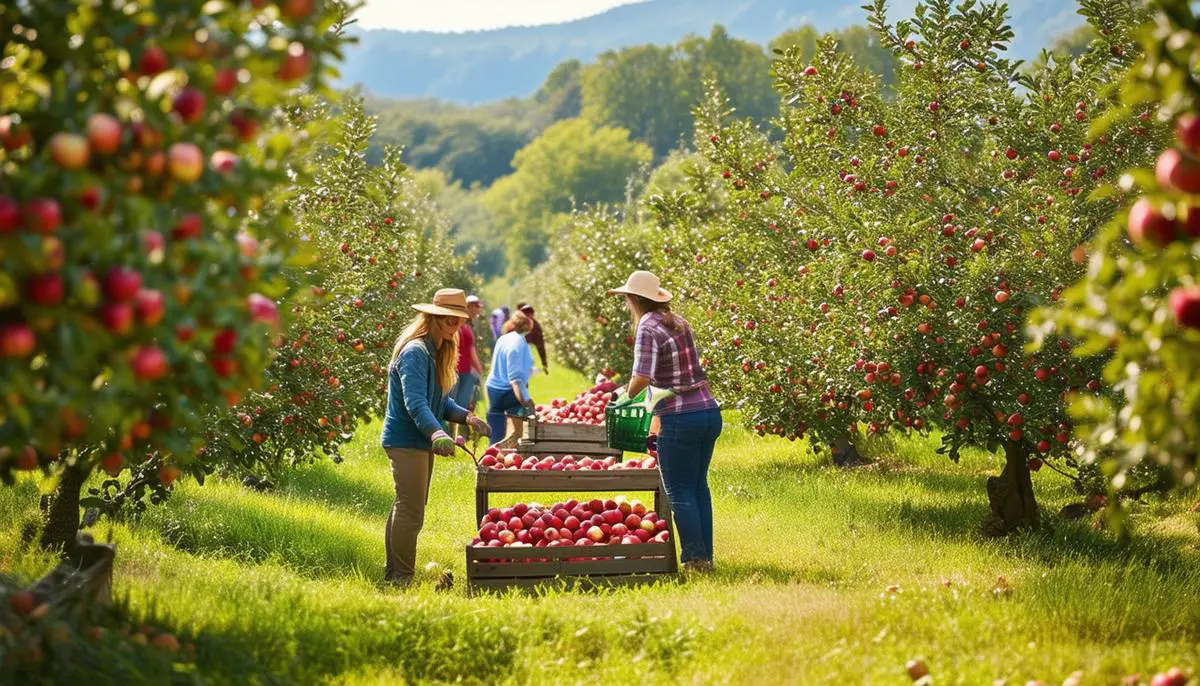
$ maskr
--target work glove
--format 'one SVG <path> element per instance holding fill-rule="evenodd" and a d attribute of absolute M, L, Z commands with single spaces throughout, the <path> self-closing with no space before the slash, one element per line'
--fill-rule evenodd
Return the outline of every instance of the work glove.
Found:
<path fill-rule="evenodd" d="M 467 424 L 475 435 L 481 437 L 490 435 L 490 427 L 487 422 L 475 415 L 469 415 L 467 419 Z"/>
<path fill-rule="evenodd" d="M 620 408 L 632 405 L 634 401 L 633 397 L 626 392 L 622 392 L 619 396 L 610 403 L 610 407 L 616 408 Z"/>
<path fill-rule="evenodd" d="M 453 439 L 443 430 L 438 430 L 432 436 L 432 452 L 437 455 L 442 456 L 453 456 L 455 451 L 455 444 Z"/>

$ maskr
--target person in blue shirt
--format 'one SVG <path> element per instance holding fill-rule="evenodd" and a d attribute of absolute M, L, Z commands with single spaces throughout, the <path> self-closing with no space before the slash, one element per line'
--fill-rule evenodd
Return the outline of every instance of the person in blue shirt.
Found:
<path fill-rule="evenodd" d="M 507 419 L 512 418 L 515 432 L 518 436 L 523 425 L 521 417 L 526 416 L 534 407 L 528 386 L 534 367 L 532 352 L 525 338 L 532 329 L 532 320 L 518 309 L 503 326 L 504 333 L 498 338 L 493 352 L 490 372 L 486 386 L 488 397 L 487 423 L 490 427 L 490 440 L 493 445 L 506 437 Z"/>
<path fill-rule="evenodd" d="M 407 585 L 414 576 L 418 535 L 422 529 L 435 455 L 452 456 L 455 451 L 455 442 L 443 429 L 442 420 L 468 424 L 477 435 L 488 433 L 488 425 L 457 404 L 448 395 L 456 380 L 459 329 L 468 317 L 466 294 L 460 289 L 441 289 L 435 295 L 432 303 L 412 305 L 419 312 L 397 339 L 388 369 L 388 396 L 381 441 L 391 463 L 396 497 L 387 522 L 385 539 L 387 556 L 385 579 L 398 585 Z M 439 583 L 447 585 L 453 580 L 444 575 Z"/>

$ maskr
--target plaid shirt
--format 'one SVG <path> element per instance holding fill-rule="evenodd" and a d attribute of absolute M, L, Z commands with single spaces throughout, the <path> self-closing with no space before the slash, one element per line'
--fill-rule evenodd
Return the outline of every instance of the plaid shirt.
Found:
<path fill-rule="evenodd" d="M 651 386 L 675 391 L 677 395 L 662 402 L 653 413 L 657 415 L 679 414 L 719 408 L 708 387 L 705 374 L 699 363 L 699 355 L 691 328 L 685 324 L 678 330 L 672 330 L 663 323 L 661 313 L 651 312 L 644 315 L 639 322 L 634 345 L 633 375 L 649 377 Z"/>

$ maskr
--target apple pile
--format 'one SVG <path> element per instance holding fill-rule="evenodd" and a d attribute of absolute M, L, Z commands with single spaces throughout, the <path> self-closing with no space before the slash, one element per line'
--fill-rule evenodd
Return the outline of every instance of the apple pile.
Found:
<path fill-rule="evenodd" d="M 649 457 L 620 462 L 613 456 L 598 458 L 569 455 L 523 456 L 512 450 L 500 450 L 493 446 L 487 449 L 480 461 L 480 465 L 487 468 L 499 470 L 568 471 L 601 471 L 657 469 L 657 458 Z"/>
<path fill-rule="evenodd" d="M 569 500 L 546 507 L 536 503 L 520 503 L 508 508 L 493 508 L 482 518 L 477 536 L 471 542 L 472 547 L 547 547 L 661 543 L 670 542 L 669 524 L 639 501 L 619 496 L 607 500 L 593 499 L 589 501 Z"/>
<path fill-rule="evenodd" d="M 606 380 L 597 384 L 587 391 L 581 393 L 574 399 L 568 402 L 562 399 L 553 399 L 549 405 L 536 405 L 536 417 L 539 422 L 552 423 L 600 425 L 605 424 L 605 412 L 613 397 L 613 393 L 619 386 L 613 382 Z"/>

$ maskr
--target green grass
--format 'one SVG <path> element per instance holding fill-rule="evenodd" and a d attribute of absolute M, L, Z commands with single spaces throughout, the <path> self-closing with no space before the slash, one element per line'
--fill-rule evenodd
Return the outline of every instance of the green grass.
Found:
<path fill-rule="evenodd" d="M 905 660 L 924 655 L 938 684 L 1020 683 L 1037 678 L 1056 684 L 1076 669 L 1086 672 L 1085 684 L 1112 684 L 1128 673 L 1200 666 L 1200 535 L 1183 497 L 1149 504 L 1135 512 L 1133 542 L 1124 544 L 1086 520 L 1004 540 L 986 540 L 976 532 L 986 508 L 982 480 L 1000 468 L 988 455 L 968 452 L 958 466 L 933 453 L 936 440 L 875 441 L 864 448 L 879 459 L 873 467 L 841 472 L 801 443 L 758 439 L 728 425 L 713 465 L 718 573 L 709 578 L 610 592 L 549 591 L 543 594 L 469 597 L 461 586 L 448 594 L 435 593 L 428 578 L 404 593 L 381 587 L 384 519 L 392 498 L 389 471 L 373 424 L 360 432 L 340 465 L 322 463 L 285 475 L 275 492 L 259 494 L 231 480 L 184 484 L 165 506 L 152 508 L 135 522 L 97 525 L 94 535 L 118 543 L 117 593 L 127 595 L 135 612 L 166 614 L 165 624 L 195 639 L 199 672 L 215 683 L 307 683 L 371 684 L 452 681 L 487 683 L 794 683 L 903 684 Z M 463 580 L 463 545 L 473 532 L 473 470 L 466 457 L 438 461 L 419 557 L 449 566 Z M 49 560 L 20 543 L 20 525 L 36 516 L 37 483 L 28 480 L 0 494 L 0 569 L 31 579 Z M 587 381 L 558 371 L 534 380 L 534 398 L 572 397 Z M 1053 512 L 1073 498 L 1064 480 L 1043 470 L 1036 483 L 1043 506 Z M 1011 594 L 997 598 L 992 592 L 1000 575 L 1011 583 Z"/>

